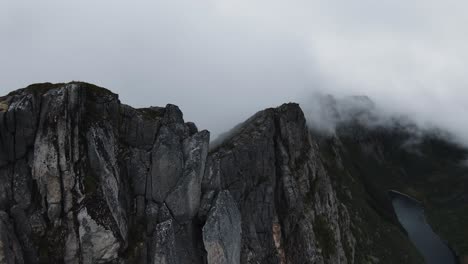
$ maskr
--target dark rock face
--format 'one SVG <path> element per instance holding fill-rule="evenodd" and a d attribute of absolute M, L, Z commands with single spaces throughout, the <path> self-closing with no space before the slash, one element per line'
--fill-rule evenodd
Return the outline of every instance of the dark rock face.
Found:
<path fill-rule="evenodd" d="M 329 178 L 318 156 L 318 147 L 313 142 L 306 126 L 304 115 L 297 104 L 287 104 L 275 109 L 268 109 L 257 114 L 237 128 L 237 132 L 209 154 L 202 188 L 208 195 L 210 190 L 229 190 L 239 207 L 242 227 L 241 263 L 353 263 L 353 259 L 347 257 L 348 252 L 351 257 L 355 246 L 354 237 L 350 230 L 348 211 L 337 199 Z M 313 230 L 322 222 L 326 223 L 319 227 L 327 231 L 320 234 Z"/>
<path fill-rule="evenodd" d="M 207 262 L 209 263 L 232 264 L 239 263 L 241 243 L 241 220 L 240 213 L 235 202 L 228 191 L 221 191 L 218 195 L 212 209 L 211 209 L 207 220 L 203 229 L 203 240 L 205 248 L 207 252 Z"/>
<path fill-rule="evenodd" d="M 175 106 L 169 105 L 164 108 L 133 109 L 120 103 L 117 96 L 102 88 L 83 83 L 72 83 L 63 85 L 41 84 L 28 87 L 1 98 L 0 125 L 0 172 L 2 193 L 0 199 L 0 263 L 135 263 L 201 263 L 204 255 L 201 245 L 201 232 L 185 235 L 184 230 L 200 229 L 197 215 L 201 193 L 201 185 L 209 143 L 209 133 L 205 131 L 198 132 L 194 124 L 184 124 L 181 111 Z M 178 259 L 182 251 L 191 257 Z"/>
<path fill-rule="evenodd" d="M 193 123 L 185 123 L 180 110 L 175 106 L 135 109 L 120 103 L 116 95 L 102 88 L 83 83 L 39 84 L 12 93 L 0 99 L 0 165 L 1 191 L 0 259 L 5 263 L 234 263 L 353 263 L 352 259 L 347 259 L 344 248 L 354 248 L 354 239 L 349 229 L 349 219 L 347 211 L 337 199 L 328 177 L 317 157 L 317 146 L 312 143 L 302 112 L 298 105 L 292 104 L 260 112 L 240 127 L 240 131 L 209 154 L 209 132 L 199 131 Z M 326 237 L 331 243 L 319 239 L 314 229 L 320 221 L 326 221 Z"/>
<path fill-rule="evenodd" d="M 418 256 L 411 255 L 413 249 L 385 206 L 387 201 L 379 195 L 380 189 L 374 192 L 350 163 L 350 145 L 345 135 L 329 138 L 318 137 L 309 131 L 302 111 L 297 104 L 286 104 L 278 108 L 261 111 L 239 126 L 225 139 L 209 150 L 209 131 L 199 131 L 194 123 L 185 123 L 181 111 L 174 105 L 136 109 L 120 103 L 118 96 L 105 89 L 88 84 L 75 82 L 67 84 L 36 84 L 0 97 L 0 263 L 77 263 L 209 264 L 264 263 L 292 264 L 313 263 L 418 263 Z M 392 242 L 381 252 L 371 245 L 386 239 Z M 375 203 L 383 210 L 373 209 Z M 372 197 L 376 202 L 369 202 L 367 197 Z M 379 157 L 379 151 L 375 150 L 375 157 Z"/>

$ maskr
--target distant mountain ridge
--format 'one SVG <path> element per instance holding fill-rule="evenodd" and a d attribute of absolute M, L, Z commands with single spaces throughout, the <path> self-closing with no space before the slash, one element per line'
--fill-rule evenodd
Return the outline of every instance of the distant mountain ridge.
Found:
<path fill-rule="evenodd" d="M 298 104 L 291 103 L 261 111 L 228 133 L 210 148 L 209 131 L 198 131 L 195 124 L 184 121 L 182 112 L 174 105 L 136 109 L 121 103 L 117 95 L 103 88 L 80 82 L 63 84 L 36 84 L 0 97 L 0 263 L 163 263 L 167 264 L 186 263 L 230 264 L 239 263 L 424 263 L 397 221 L 388 194 L 388 190 L 397 190 L 411 195 L 424 203 L 428 211 L 430 222 L 460 255 L 468 255 L 468 244 L 463 240 L 468 234 L 464 224 L 468 216 L 468 169 L 465 165 L 468 150 L 433 134 L 417 133 L 417 141 L 412 140 L 414 130 L 400 127 L 367 126 L 363 121 L 372 117 L 373 102 L 364 97 L 356 97 L 365 107 L 353 112 L 349 109 L 331 112 L 330 117 L 339 121 L 330 135 L 309 128 L 304 113 Z M 360 118 L 342 118 L 343 112 Z M 329 102 L 336 107 L 332 97 L 328 97 Z"/>

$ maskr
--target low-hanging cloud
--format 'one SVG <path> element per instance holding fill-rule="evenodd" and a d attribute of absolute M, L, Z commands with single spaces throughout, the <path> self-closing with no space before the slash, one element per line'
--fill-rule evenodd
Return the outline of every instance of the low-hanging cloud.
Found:
<path fill-rule="evenodd" d="M 317 92 L 339 96 L 354 95 L 367 95 L 381 108 L 388 113 L 407 114 L 421 125 L 431 124 L 445 128 L 455 134 L 460 141 L 468 142 L 468 107 L 465 102 L 468 98 L 466 69 L 468 58 L 467 2 L 459 1 L 414 0 L 352 1 L 324 0 L 311 1 L 299 0 L 288 1 L 272 0 L 165 0 L 147 1 L 99 0 L 70 1 L 48 0 L 39 1 L 8 0 L 0 2 L 0 92 L 4 94 L 11 90 L 36 82 L 63 82 L 74 80 L 91 82 L 108 88 L 120 94 L 122 102 L 137 106 L 162 105 L 173 103 L 181 107 L 187 120 L 195 121 L 200 127 L 209 129 L 216 135 L 228 129 L 262 108 L 278 105 L 284 102 L 297 101 L 312 110 L 310 97 Z"/>

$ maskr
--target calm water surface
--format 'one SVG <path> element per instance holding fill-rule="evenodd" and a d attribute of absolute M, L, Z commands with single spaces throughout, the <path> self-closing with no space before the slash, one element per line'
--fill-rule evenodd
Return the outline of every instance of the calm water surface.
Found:
<path fill-rule="evenodd" d="M 429 225 L 426 220 L 424 209 L 420 203 L 408 196 L 392 191 L 391 194 L 393 206 L 399 221 L 407 232 L 410 239 L 423 256 L 428 264 L 453 264 L 457 263 L 453 253 L 445 243 L 441 240 L 439 236 L 435 234 Z"/>

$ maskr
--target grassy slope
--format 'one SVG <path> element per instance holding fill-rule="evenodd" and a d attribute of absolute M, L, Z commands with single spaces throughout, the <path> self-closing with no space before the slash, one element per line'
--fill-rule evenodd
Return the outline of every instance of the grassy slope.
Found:
<path fill-rule="evenodd" d="M 393 220 L 393 215 L 387 211 L 381 209 L 378 204 L 369 192 L 369 188 L 361 178 L 363 177 L 359 166 L 360 162 L 355 159 L 355 155 L 351 149 L 345 150 L 342 146 L 338 148 L 331 139 L 321 141 L 320 146 L 321 155 L 327 170 L 334 181 L 339 199 L 345 203 L 350 213 L 352 224 L 352 230 L 354 235 L 357 240 L 357 247 L 355 255 L 355 263 L 424 263 L 423 259 L 417 252 L 413 245 L 408 240 L 404 232 Z M 337 155 L 341 159 L 343 167 L 336 163 Z"/>
<path fill-rule="evenodd" d="M 466 240 L 468 236 L 468 205 L 466 201 L 468 194 L 467 180 L 468 172 L 468 167 L 461 165 L 467 156 L 467 151 L 442 139 L 436 135 L 427 135 L 415 141 L 412 135 L 403 129 L 374 128 L 370 129 L 360 126 L 351 126 L 347 125 L 338 130 L 338 140 L 329 138 L 322 139 L 320 144 L 323 157 L 341 192 L 340 196 L 351 208 L 355 209 L 357 219 L 361 218 L 365 224 L 358 232 L 364 232 L 363 237 L 356 235 L 360 239 L 380 240 L 380 244 L 369 252 L 376 250 L 378 256 L 391 259 L 396 257 L 384 251 L 386 247 L 393 252 L 405 252 L 409 259 L 416 259 L 414 248 L 404 236 L 404 232 L 399 227 L 387 194 L 388 190 L 393 189 L 409 194 L 422 201 L 427 209 L 429 220 L 434 229 L 461 255 L 468 255 L 468 244 Z M 341 157 L 343 168 L 336 165 L 336 152 Z M 415 260 L 399 262 L 395 258 L 393 263 L 416 263 Z M 383 239 L 375 239 L 376 234 Z M 369 247 L 362 250 L 369 251 Z"/>

